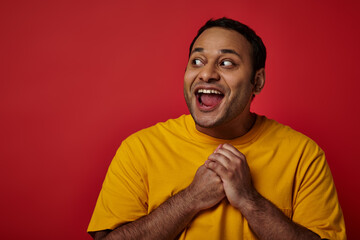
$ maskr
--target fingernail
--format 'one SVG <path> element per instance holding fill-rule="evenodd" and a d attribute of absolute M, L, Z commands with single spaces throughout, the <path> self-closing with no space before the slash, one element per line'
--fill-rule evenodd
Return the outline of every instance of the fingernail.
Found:
<path fill-rule="evenodd" d="M 222 147 L 222 144 L 218 145 L 219 146 L 215 149 L 214 153 L 216 153 L 218 150 L 219 149 Z"/>

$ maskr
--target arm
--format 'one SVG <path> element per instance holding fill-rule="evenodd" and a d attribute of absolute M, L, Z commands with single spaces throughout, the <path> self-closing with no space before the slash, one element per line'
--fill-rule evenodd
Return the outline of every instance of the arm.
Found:
<path fill-rule="evenodd" d="M 254 191 L 249 198 L 243 205 L 238 208 L 244 216 L 248 221 L 250 226 L 252 229 L 260 239 L 299 239 L 297 240 L 306 239 L 320 239 L 320 237 L 316 234 L 304 227 L 299 225 L 292 221 L 282 212 L 274 205 L 269 201 L 260 195 L 258 192 Z"/>
<path fill-rule="evenodd" d="M 187 203 L 191 201 L 187 195 L 187 191 L 183 191 L 169 199 L 148 215 L 137 220 L 123 225 L 110 232 L 97 232 L 94 239 L 144 239 L 172 239 L 183 230 L 197 212 L 195 208 L 189 208 Z"/>
<path fill-rule="evenodd" d="M 193 182 L 184 190 L 170 198 L 148 215 L 145 216 L 135 221 L 123 225 L 111 231 L 100 231 L 93 234 L 95 240 L 135 239 L 174 239 L 186 226 L 199 211 L 212 207 L 222 200 L 225 196 L 222 181 L 215 173 L 204 166 L 200 166 L 195 175 Z"/>
<path fill-rule="evenodd" d="M 232 146 L 228 144 L 224 144 L 213 153 L 206 162 L 205 166 L 217 173 L 223 181 L 226 196 L 230 203 L 232 205 L 240 211 L 247 220 L 251 228 L 260 239 L 320 239 L 320 237 L 311 231 L 293 222 L 288 218 L 274 205 L 259 194 L 255 189 L 252 184 L 250 172 L 245 156 Z"/>

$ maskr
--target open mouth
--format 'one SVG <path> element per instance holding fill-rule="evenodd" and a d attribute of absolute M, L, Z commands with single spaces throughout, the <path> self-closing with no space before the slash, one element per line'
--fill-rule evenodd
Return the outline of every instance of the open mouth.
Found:
<path fill-rule="evenodd" d="M 200 107 L 201 108 L 206 109 L 208 110 L 213 109 L 218 105 L 219 105 L 224 96 L 224 94 L 218 90 L 214 89 L 203 89 L 199 88 L 201 89 L 197 89 L 195 93 L 198 104 Z"/>

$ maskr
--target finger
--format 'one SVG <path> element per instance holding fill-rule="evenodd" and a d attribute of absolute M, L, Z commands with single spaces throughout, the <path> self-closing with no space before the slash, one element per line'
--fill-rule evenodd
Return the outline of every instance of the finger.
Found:
<path fill-rule="evenodd" d="M 206 162 L 206 166 L 213 171 L 222 179 L 226 179 L 227 174 L 227 170 L 223 165 L 216 161 L 208 160 Z"/>
<path fill-rule="evenodd" d="M 223 144 L 222 144 L 218 145 L 218 146 L 214 151 L 215 154 L 218 150 L 219 149 L 221 148 Z"/>
<path fill-rule="evenodd" d="M 229 149 L 221 148 L 219 149 L 218 149 L 216 153 L 219 154 L 223 155 L 224 156 L 228 159 L 229 159 L 230 162 L 228 163 L 230 164 L 234 161 L 238 161 L 239 157 L 239 156 L 234 154 L 233 152 L 228 150 Z"/>
<path fill-rule="evenodd" d="M 220 177 L 213 171 L 209 168 L 208 169 L 207 163 L 210 161 L 208 160 L 201 166 L 205 169 L 203 171 L 203 175 L 204 175 L 208 178 L 213 178 L 211 177 L 218 178 Z"/>
<path fill-rule="evenodd" d="M 223 144 L 221 148 L 224 149 L 225 149 L 231 152 L 235 155 L 241 158 L 245 158 L 245 155 L 242 153 L 236 148 L 233 145 L 226 143 L 224 144 Z"/>
<path fill-rule="evenodd" d="M 217 152 L 218 153 L 215 153 L 211 154 L 208 158 L 208 160 L 217 162 L 227 169 L 229 169 L 231 165 L 231 163 L 230 159 L 226 156 Z"/>
<path fill-rule="evenodd" d="M 218 174 L 216 174 L 213 170 L 209 168 L 204 164 L 199 167 L 195 175 L 193 182 L 202 182 L 206 181 L 206 183 L 202 183 L 201 185 L 208 184 L 208 183 L 217 184 L 222 183 L 222 181 Z"/>

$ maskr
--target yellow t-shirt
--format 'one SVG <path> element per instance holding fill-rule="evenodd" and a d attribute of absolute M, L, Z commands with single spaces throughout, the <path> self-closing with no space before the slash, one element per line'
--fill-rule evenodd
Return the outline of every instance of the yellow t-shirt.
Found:
<path fill-rule="evenodd" d="M 287 216 L 295 222 L 304 226 L 322 237 L 334 240 L 339 239 L 346 239 L 345 224 L 330 170 L 328 166 L 323 152 L 312 140 L 288 127 L 280 124 L 263 116 L 258 116 L 253 128 L 242 137 L 232 140 L 223 140 L 210 137 L 196 130 L 194 121 L 190 115 L 184 115 L 176 119 L 167 121 L 135 133 L 122 142 L 109 168 L 92 217 L 88 228 L 89 232 L 115 228 L 124 223 L 132 221 L 148 214 L 173 195 L 186 188 L 192 181 L 196 171 L 206 160 L 219 144 L 227 142 L 239 149 L 246 156 L 250 169 L 254 186 L 261 195 L 269 200 L 274 204 Z M 241 213 L 224 200 L 215 207 L 202 212 L 195 217 L 183 232 L 179 239 L 196 240 L 202 239 L 213 240 L 257 239 L 249 227 L 248 223 Z"/>

